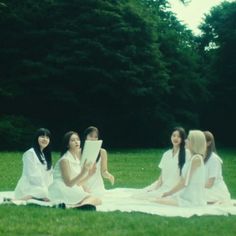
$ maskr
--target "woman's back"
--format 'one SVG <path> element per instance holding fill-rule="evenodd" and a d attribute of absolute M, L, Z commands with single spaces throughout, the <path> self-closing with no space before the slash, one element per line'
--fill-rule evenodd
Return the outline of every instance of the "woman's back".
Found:
<path fill-rule="evenodd" d="M 180 192 L 179 197 L 179 205 L 182 206 L 202 206 L 206 205 L 205 194 L 205 169 L 202 157 L 199 155 L 195 155 L 187 162 L 186 162 L 184 166 L 182 171 L 182 175 L 185 179 L 185 188 Z M 192 165 L 193 165 L 193 161 L 197 161 L 198 160 L 200 161 L 200 165 L 191 173 Z"/>

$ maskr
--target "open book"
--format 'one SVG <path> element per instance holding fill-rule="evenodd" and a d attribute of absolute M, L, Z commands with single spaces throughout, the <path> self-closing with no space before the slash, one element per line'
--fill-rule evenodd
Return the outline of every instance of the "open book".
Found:
<path fill-rule="evenodd" d="M 85 143 L 82 153 L 81 162 L 81 166 L 83 166 L 86 160 L 87 165 L 88 164 L 93 164 L 95 163 L 101 148 L 102 144 L 103 141 L 101 140 L 94 141 L 88 140 L 86 140 Z"/>

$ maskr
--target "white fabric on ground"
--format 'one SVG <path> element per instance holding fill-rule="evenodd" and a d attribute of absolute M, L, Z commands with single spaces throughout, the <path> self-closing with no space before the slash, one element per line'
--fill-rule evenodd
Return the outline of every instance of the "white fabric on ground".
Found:
<path fill-rule="evenodd" d="M 104 195 L 102 198 L 103 204 L 97 207 L 97 211 L 104 212 L 120 211 L 123 212 L 139 212 L 157 215 L 170 217 L 174 217 L 178 216 L 188 218 L 194 215 L 200 216 L 205 215 L 225 215 L 223 216 L 232 215 L 236 215 L 236 206 L 233 206 L 233 203 L 236 204 L 236 200 L 232 200 L 229 204 L 216 205 L 212 205 L 201 207 L 178 207 L 162 205 L 148 201 L 144 200 L 130 198 L 132 194 L 137 191 L 137 189 L 121 188 L 117 188 L 112 190 L 106 190 Z M 14 192 L 0 192 L 0 205 L 3 201 L 3 197 L 10 198 L 14 197 Z M 45 207 L 45 202 L 41 204 Z M 20 205 L 24 205 L 22 202 Z M 50 205 L 50 203 L 47 204 Z"/>

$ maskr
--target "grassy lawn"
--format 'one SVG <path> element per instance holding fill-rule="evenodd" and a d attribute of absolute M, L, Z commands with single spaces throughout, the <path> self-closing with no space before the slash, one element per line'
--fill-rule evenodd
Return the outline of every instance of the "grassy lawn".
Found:
<path fill-rule="evenodd" d="M 173 235 L 175 236 L 182 235 L 186 236 L 199 235 L 203 236 L 214 235 L 236 235 L 236 216 L 203 216 L 199 217 L 195 216 L 188 219 L 177 217 L 163 217 L 140 213 L 131 213 L 111 212 L 107 213 L 99 212 L 81 212 L 74 210 L 66 210 L 45 208 L 34 206 L 19 206 L 5 205 L 0 207 L 0 235 L 38 235 L 42 236 L 51 235 L 91 235 L 95 236 L 106 235 L 116 236 L 133 235 Z M 142 150 L 126 150 L 110 152 L 109 159 L 109 167 L 110 171 L 116 178 L 116 182 L 114 187 L 130 187 L 141 188 L 149 184 L 156 179 L 159 174 L 158 164 L 160 160 L 163 150 L 157 149 Z M 0 159 L 1 163 L 0 168 L 0 191 L 6 191 L 13 190 L 21 174 L 22 166 L 22 153 L 9 153 L 0 152 Z M 221 150 L 218 152 L 224 161 L 223 172 L 225 181 L 229 188 L 233 198 L 236 198 L 236 150 Z M 58 157 L 58 153 L 54 153 L 54 164 Z M 106 183 L 107 188 L 110 188 L 109 182 Z"/>

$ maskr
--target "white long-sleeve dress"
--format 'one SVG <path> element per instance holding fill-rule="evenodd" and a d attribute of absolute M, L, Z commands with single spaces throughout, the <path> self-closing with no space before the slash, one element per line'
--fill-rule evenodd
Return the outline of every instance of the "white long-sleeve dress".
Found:
<path fill-rule="evenodd" d="M 38 198 L 47 198 L 48 196 L 48 188 L 49 186 L 52 182 L 53 178 L 52 174 L 52 170 L 47 170 L 47 166 L 45 161 L 43 165 L 41 162 L 40 162 L 33 148 L 28 149 L 23 155 L 23 170 L 22 175 L 18 182 L 16 187 L 14 193 L 16 199 L 20 199 L 26 196 L 30 196 Z"/>

